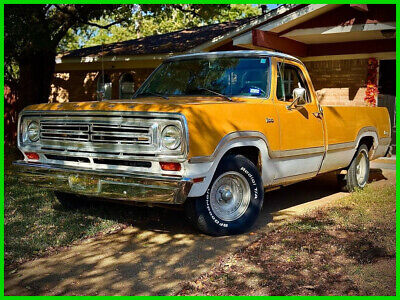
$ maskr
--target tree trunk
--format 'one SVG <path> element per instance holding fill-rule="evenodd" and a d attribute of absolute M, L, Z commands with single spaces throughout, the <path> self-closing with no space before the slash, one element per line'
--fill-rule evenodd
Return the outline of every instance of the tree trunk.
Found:
<path fill-rule="evenodd" d="M 20 83 L 18 107 L 18 111 L 20 111 L 25 107 L 32 104 L 43 103 L 47 103 L 49 98 L 51 83 L 55 69 L 55 60 L 56 52 L 52 50 L 46 50 L 39 53 L 26 53 L 23 57 L 19 59 L 20 77 Z"/>

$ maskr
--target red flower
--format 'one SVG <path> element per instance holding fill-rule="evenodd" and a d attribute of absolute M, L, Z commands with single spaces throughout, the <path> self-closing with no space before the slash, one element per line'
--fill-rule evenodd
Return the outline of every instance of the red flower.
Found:
<path fill-rule="evenodd" d="M 379 65 L 378 60 L 375 58 L 369 58 L 368 61 L 367 85 L 367 88 L 366 88 L 364 101 L 371 105 L 372 106 L 376 106 L 376 97 L 379 92 L 378 90 L 377 83 L 377 69 Z"/>

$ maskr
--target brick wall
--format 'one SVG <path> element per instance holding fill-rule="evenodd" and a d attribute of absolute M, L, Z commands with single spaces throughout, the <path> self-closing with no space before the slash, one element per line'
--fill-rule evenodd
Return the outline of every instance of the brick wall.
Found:
<path fill-rule="evenodd" d="M 51 91 L 49 99 L 50 102 L 56 102 L 93 101 L 97 100 L 97 81 L 102 72 L 76 71 L 70 71 L 68 72 L 56 73 L 51 86 Z M 133 74 L 135 90 L 135 92 L 154 69 L 144 69 L 127 70 L 105 70 L 105 74 L 109 75 L 112 83 L 112 99 L 119 99 L 119 80 L 122 74 L 127 73 L 127 72 Z"/>
<path fill-rule="evenodd" d="M 349 59 L 347 60 L 338 60 L 320 61 L 304 62 L 307 68 L 311 77 L 314 87 L 317 92 L 318 98 L 321 104 L 326 105 L 339 105 L 362 106 L 366 105 L 364 101 L 367 75 L 367 59 Z"/>

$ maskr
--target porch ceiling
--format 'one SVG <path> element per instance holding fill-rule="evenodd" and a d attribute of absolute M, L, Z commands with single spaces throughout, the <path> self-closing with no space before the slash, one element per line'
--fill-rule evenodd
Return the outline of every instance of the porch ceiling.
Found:
<path fill-rule="evenodd" d="M 262 47 L 266 49 L 280 51 L 300 57 L 324 55 L 340 55 L 357 53 L 390 52 L 395 51 L 396 24 L 391 12 L 392 8 L 377 5 L 373 6 L 327 5 L 311 4 L 292 13 L 255 28 L 251 31 L 233 38 L 233 45 L 245 48 Z"/>
<path fill-rule="evenodd" d="M 267 31 L 275 33 L 279 33 L 301 23 L 316 17 L 329 11 L 341 6 L 340 4 L 336 5 L 330 4 L 310 4 L 283 17 L 276 19 L 254 29 L 258 30 Z M 252 30 L 245 33 L 237 36 L 233 38 L 233 45 L 236 46 L 246 47 L 252 44 Z"/>
<path fill-rule="evenodd" d="M 388 23 L 366 24 L 359 24 L 344 26 L 323 27 L 303 29 L 296 29 L 288 32 L 280 36 L 287 38 L 303 43 L 308 44 L 334 43 L 341 42 L 346 42 L 368 40 L 378 40 L 386 38 L 382 33 L 382 30 L 390 30 L 394 31 L 390 38 L 394 38 L 396 26 L 395 22 Z"/>

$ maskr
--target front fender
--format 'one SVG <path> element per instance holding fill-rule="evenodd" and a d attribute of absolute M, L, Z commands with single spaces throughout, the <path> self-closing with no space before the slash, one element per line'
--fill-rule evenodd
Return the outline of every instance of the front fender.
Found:
<path fill-rule="evenodd" d="M 262 133 L 254 131 L 238 131 L 226 135 L 219 143 L 211 156 L 200 156 L 191 158 L 184 166 L 185 172 L 185 177 L 194 179 L 197 178 L 203 178 L 203 181 L 194 183 L 188 196 L 191 197 L 199 197 L 205 194 L 211 182 L 217 168 L 221 160 L 228 151 L 235 148 L 251 146 L 255 147 L 261 152 L 262 174 L 261 173 L 264 186 L 270 184 L 274 179 L 276 172 L 275 167 L 271 161 L 270 158 L 268 142 L 266 138 Z"/>

